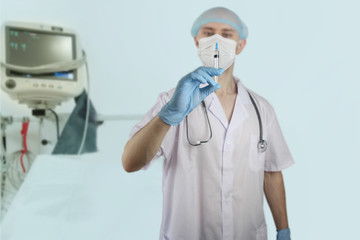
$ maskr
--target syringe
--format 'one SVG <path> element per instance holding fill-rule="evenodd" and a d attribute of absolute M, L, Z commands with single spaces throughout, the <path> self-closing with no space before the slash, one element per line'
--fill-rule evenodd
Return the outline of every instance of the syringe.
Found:
<path fill-rule="evenodd" d="M 214 54 L 214 68 L 218 69 L 219 67 L 219 56 L 218 43 L 216 42 Z M 215 82 L 218 83 L 218 76 L 214 76 Z"/>

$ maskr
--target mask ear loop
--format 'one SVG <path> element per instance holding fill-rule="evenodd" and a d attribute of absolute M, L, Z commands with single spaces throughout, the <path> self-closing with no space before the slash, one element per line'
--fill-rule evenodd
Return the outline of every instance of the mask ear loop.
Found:
<path fill-rule="evenodd" d="M 245 47 L 246 43 L 246 39 L 238 39 L 240 40 L 236 43 L 235 54 L 238 55 L 239 55 Z M 237 54 L 237 51 L 239 44 L 242 40 L 245 40 L 244 46 L 241 50 L 240 53 Z"/>

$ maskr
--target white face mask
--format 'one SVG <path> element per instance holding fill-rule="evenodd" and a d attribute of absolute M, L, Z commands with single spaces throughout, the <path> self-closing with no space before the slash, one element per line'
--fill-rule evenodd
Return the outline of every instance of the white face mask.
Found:
<path fill-rule="evenodd" d="M 205 67 L 215 67 L 214 60 L 214 54 L 216 43 L 218 43 L 219 57 L 219 68 L 226 70 L 232 65 L 235 60 L 236 56 L 236 48 L 237 44 L 234 40 L 228 39 L 223 37 L 218 34 L 209 37 L 203 38 L 199 40 L 198 55 L 202 62 Z"/>

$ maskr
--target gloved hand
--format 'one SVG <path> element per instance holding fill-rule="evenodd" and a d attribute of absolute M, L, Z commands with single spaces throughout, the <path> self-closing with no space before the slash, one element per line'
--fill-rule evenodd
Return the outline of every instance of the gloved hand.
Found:
<path fill-rule="evenodd" d="M 164 122 L 170 125 L 176 126 L 199 104 L 210 94 L 221 87 L 221 85 L 216 83 L 212 78 L 214 76 L 219 76 L 223 73 L 224 69 L 219 69 L 207 67 L 199 67 L 199 68 L 183 77 L 178 83 L 173 96 L 162 108 L 158 115 Z M 205 84 L 208 83 L 209 85 L 203 88 L 199 88 L 200 84 Z"/>
<path fill-rule="evenodd" d="M 277 233 L 277 240 L 291 240 L 290 237 L 290 229 L 288 228 L 280 230 Z"/>

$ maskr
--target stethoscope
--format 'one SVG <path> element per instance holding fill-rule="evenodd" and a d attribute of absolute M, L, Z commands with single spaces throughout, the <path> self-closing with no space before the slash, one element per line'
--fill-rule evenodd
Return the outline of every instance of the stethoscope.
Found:
<path fill-rule="evenodd" d="M 254 107 L 255 108 L 258 119 L 260 132 L 260 138 L 258 143 L 257 146 L 259 152 L 265 152 L 267 148 L 267 144 L 266 140 L 263 139 L 263 133 L 262 122 L 260 114 L 256 104 L 253 98 L 249 92 L 250 91 L 247 91 Z M 212 131 L 211 124 L 209 120 L 207 109 L 204 101 L 202 101 L 202 105 L 206 116 L 210 134 L 209 135 L 208 139 L 195 142 L 196 143 L 192 143 L 189 138 L 188 129 L 188 118 L 186 115 L 186 129 L 187 139 L 190 145 L 194 146 L 198 146 L 202 144 L 207 143 L 212 137 Z"/>

